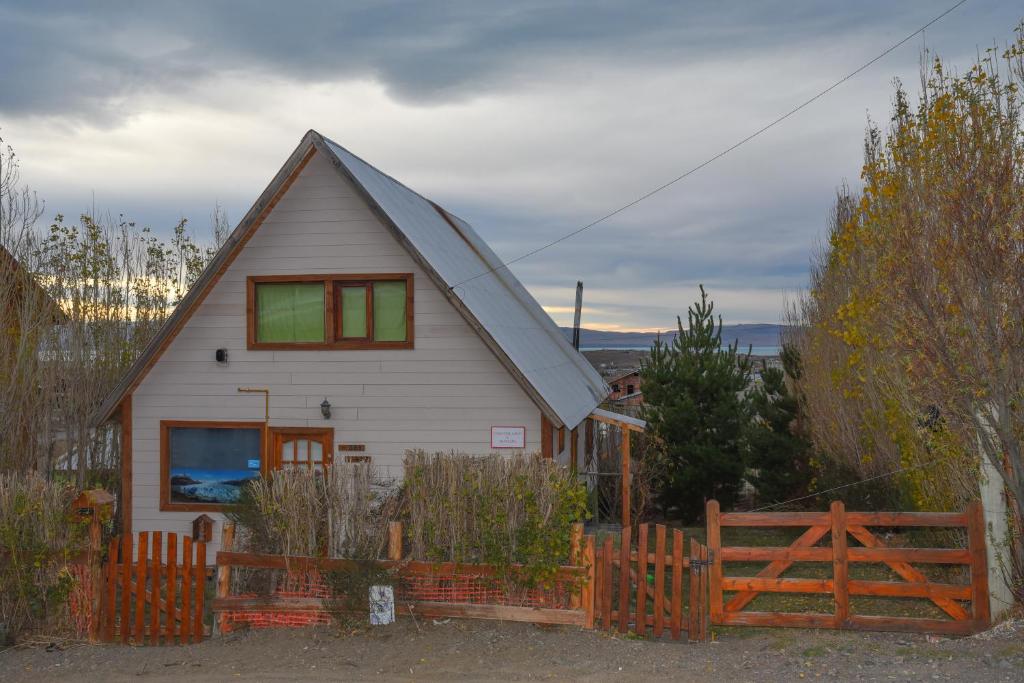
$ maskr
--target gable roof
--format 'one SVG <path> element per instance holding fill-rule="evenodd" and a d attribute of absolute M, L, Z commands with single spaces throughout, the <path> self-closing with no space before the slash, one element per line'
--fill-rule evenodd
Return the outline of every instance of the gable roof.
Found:
<path fill-rule="evenodd" d="M 98 410 L 99 421 L 110 419 L 192 314 L 311 157 L 321 152 L 356 188 L 373 211 L 434 282 L 530 396 L 556 425 L 573 427 L 582 422 L 609 392 L 603 381 L 587 360 L 568 343 L 555 323 L 466 222 L 388 176 L 334 142 L 310 130 L 167 321 Z M 489 273 L 464 284 L 459 283 L 484 273 Z"/>

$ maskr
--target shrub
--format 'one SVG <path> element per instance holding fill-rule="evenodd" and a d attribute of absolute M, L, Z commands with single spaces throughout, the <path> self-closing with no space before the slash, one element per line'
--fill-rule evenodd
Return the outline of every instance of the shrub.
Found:
<path fill-rule="evenodd" d="M 405 458 L 404 503 L 406 507 L 406 533 L 412 558 L 417 560 L 483 563 L 495 565 L 508 578 L 515 578 L 531 585 L 551 582 L 560 565 L 568 563 L 572 524 L 587 517 L 587 491 L 568 470 L 534 456 L 499 457 L 495 456 L 476 457 L 457 453 L 428 454 L 423 451 L 408 451 Z M 510 571 L 513 564 L 526 565 L 519 573 Z"/>
<path fill-rule="evenodd" d="M 69 518 L 70 506 L 76 491 L 71 485 L 50 482 L 35 473 L 25 474 L 0 474 L 0 640 L 12 641 L 23 633 L 45 629 L 50 633 L 68 630 L 67 609 L 68 598 L 75 581 L 68 567 L 71 560 L 85 549 L 87 539 L 86 526 Z"/>

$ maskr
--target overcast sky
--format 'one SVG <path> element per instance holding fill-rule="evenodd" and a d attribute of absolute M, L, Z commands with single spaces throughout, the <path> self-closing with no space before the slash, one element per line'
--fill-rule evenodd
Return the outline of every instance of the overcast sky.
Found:
<path fill-rule="evenodd" d="M 312 127 L 469 221 L 503 258 L 514 258 L 620 206 L 734 143 L 867 61 L 953 4 L 947 1 L 758 2 L 421 2 L 155 3 L 147 10 L 135 2 L 35 2 L 0 2 L 0 133 L 22 158 L 24 179 L 46 199 L 48 215 L 76 216 L 94 203 L 103 212 L 121 213 L 164 234 L 184 215 L 203 234 L 218 201 L 234 222 L 242 216 L 306 131 Z M 784 299 L 805 286 L 809 255 L 819 240 L 835 188 L 845 180 L 857 185 L 866 117 L 886 121 L 895 77 L 914 89 L 924 44 L 966 69 L 979 48 L 1008 42 L 1024 10 L 1017 0 L 971 0 L 934 27 L 786 122 L 670 189 L 569 241 L 513 266 L 513 270 L 560 324 L 569 324 L 576 279 L 585 281 L 584 326 L 607 329 L 650 329 L 671 327 L 704 282 L 726 322 L 780 322 Z"/>

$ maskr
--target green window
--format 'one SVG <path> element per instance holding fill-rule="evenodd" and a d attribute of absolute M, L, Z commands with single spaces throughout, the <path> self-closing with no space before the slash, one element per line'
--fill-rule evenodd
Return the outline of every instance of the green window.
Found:
<path fill-rule="evenodd" d="M 357 286 L 341 286 L 341 311 L 342 321 L 341 334 L 342 338 L 367 338 L 367 298 L 366 294 L 367 288 L 364 284 Z"/>
<path fill-rule="evenodd" d="M 382 342 L 407 341 L 406 291 L 407 283 L 403 281 L 380 281 L 373 283 L 373 341 Z"/>
<path fill-rule="evenodd" d="M 255 285 L 256 303 L 256 341 L 263 343 L 278 343 L 325 342 L 325 282 L 262 282 Z"/>

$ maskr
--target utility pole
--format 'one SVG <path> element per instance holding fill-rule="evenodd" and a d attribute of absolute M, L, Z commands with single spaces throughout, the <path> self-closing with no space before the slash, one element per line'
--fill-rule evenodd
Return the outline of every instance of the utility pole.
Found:
<path fill-rule="evenodd" d="M 578 281 L 576 291 L 575 307 L 573 331 L 572 344 L 574 349 L 578 351 L 580 347 L 580 332 L 581 316 L 583 289 L 583 285 L 582 281 Z"/>

